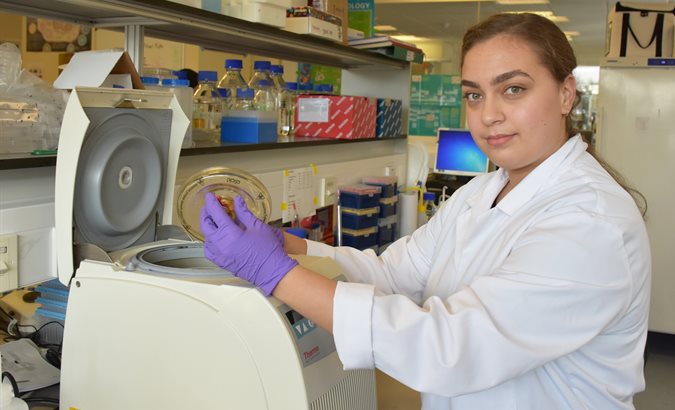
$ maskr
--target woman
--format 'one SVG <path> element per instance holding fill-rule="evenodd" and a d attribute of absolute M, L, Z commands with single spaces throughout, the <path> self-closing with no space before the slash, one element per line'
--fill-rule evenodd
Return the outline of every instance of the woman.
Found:
<path fill-rule="evenodd" d="M 336 248 L 283 235 L 251 216 L 241 199 L 236 203 L 240 226 L 228 218 L 211 195 L 202 213 L 202 229 L 206 238 L 205 253 L 212 261 L 270 293 L 334 334 L 338 354 L 346 369 L 376 367 L 422 394 L 423 409 L 631 409 L 633 394 L 644 389 L 643 352 L 647 331 L 650 279 L 650 253 L 645 226 L 634 200 L 590 153 L 580 136 L 571 134 L 568 116 L 576 101 L 575 56 L 563 33 L 550 21 L 532 14 L 495 15 L 467 31 L 462 48 L 462 90 L 466 99 L 468 127 L 477 143 L 500 170 L 474 179 L 454 194 L 427 224 L 388 247 L 380 257 L 350 248 Z M 351 283 L 336 283 L 297 265 L 286 253 L 332 256 L 346 273 Z"/>

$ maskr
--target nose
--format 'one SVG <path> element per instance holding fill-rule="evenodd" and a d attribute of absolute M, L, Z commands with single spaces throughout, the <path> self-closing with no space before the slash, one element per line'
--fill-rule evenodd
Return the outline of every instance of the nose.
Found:
<path fill-rule="evenodd" d="M 491 97 L 486 97 L 482 105 L 481 120 L 485 126 L 490 126 L 496 123 L 500 122 L 504 120 L 504 114 L 502 108 L 502 104 L 498 98 Z"/>

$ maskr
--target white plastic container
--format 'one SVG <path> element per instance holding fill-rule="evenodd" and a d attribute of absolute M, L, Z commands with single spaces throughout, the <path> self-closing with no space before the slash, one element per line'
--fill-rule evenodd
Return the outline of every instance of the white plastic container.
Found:
<path fill-rule="evenodd" d="M 187 128 L 185 137 L 183 141 L 182 147 L 192 147 L 192 128 L 193 106 L 193 90 L 189 85 L 189 81 L 182 79 L 164 79 L 162 82 L 162 86 L 164 90 L 170 91 L 175 95 L 177 100 L 183 111 L 190 121 L 190 126 Z"/>
<path fill-rule="evenodd" d="M 291 0 L 222 0 L 223 4 L 222 9 L 224 14 L 249 21 L 269 25 L 276 27 L 284 27 L 286 19 L 286 11 L 291 5 Z"/>

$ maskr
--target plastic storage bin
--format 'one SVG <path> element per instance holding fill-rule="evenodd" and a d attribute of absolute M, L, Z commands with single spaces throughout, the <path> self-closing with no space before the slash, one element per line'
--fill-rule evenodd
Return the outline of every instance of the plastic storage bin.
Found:
<path fill-rule="evenodd" d="M 248 111 L 230 110 L 223 113 L 221 124 L 221 141 L 226 142 L 259 143 L 269 143 L 276 142 L 277 138 L 276 112 Z"/>
<path fill-rule="evenodd" d="M 377 243 L 380 247 L 390 243 L 395 240 L 395 233 L 397 225 L 397 220 L 396 216 L 391 216 L 393 217 L 383 218 L 378 221 L 378 234 Z"/>
<path fill-rule="evenodd" d="M 341 210 L 341 224 L 342 228 L 352 229 L 357 230 L 377 226 L 380 209 L 377 207 L 362 209 L 346 208 L 342 207 Z"/>
<path fill-rule="evenodd" d="M 342 245 L 351 247 L 363 250 L 377 245 L 377 236 L 378 228 L 375 227 L 358 230 L 344 229 L 341 230 L 342 240 Z"/>
<path fill-rule="evenodd" d="M 394 197 L 397 195 L 397 177 L 382 176 L 380 177 L 365 177 L 362 179 L 362 183 L 368 185 L 375 186 L 379 186 L 381 189 L 381 198 L 385 198 Z"/>
<path fill-rule="evenodd" d="M 354 208 L 358 209 L 371 208 L 379 206 L 379 203 L 381 188 L 379 187 L 362 184 L 358 184 L 354 185 L 339 186 L 339 202 L 341 206 L 348 208 Z"/>
<path fill-rule="evenodd" d="M 380 218 L 385 218 L 394 215 L 396 215 L 397 211 L 397 207 L 398 197 L 396 196 L 386 198 L 380 198 L 379 205 L 380 210 L 379 215 Z"/>

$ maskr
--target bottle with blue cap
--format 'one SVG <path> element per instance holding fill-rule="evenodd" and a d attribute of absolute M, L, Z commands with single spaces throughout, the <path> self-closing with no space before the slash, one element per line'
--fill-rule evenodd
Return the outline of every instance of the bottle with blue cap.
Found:
<path fill-rule="evenodd" d="M 424 192 L 423 195 L 423 205 L 424 203 L 426 221 L 430 220 L 432 216 L 433 217 L 437 210 L 437 206 L 435 202 L 436 196 L 435 192 Z"/>
<path fill-rule="evenodd" d="M 298 82 L 288 82 L 286 83 L 288 90 L 289 95 L 288 114 L 288 126 L 289 124 L 288 136 L 294 135 L 295 119 L 295 113 L 297 101 L 297 97 L 300 92 L 298 89 Z"/>
<path fill-rule="evenodd" d="M 271 65 L 271 77 L 275 86 L 277 105 L 277 132 L 278 136 L 288 136 L 290 132 L 290 123 L 289 112 L 291 103 L 291 95 L 287 85 L 283 78 L 284 68 L 280 65 Z"/>
<path fill-rule="evenodd" d="M 199 71 L 198 76 L 199 82 L 198 86 L 193 95 L 193 139 L 196 141 L 207 141 L 216 142 L 220 140 L 220 126 L 222 115 L 222 107 L 220 97 L 216 87 L 217 85 L 217 71 Z"/>
<path fill-rule="evenodd" d="M 141 76 L 140 78 L 143 85 L 145 89 L 150 90 L 162 90 L 160 83 L 160 79 L 158 77 L 150 76 Z"/>
<path fill-rule="evenodd" d="M 225 66 L 226 72 L 217 84 L 217 88 L 221 98 L 222 98 L 223 108 L 225 110 L 233 109 L 233 107 L 237 98 L 237 89 L 246 89 L 248 86 L 241 73 L 243 64 L 241 59 L 225 59 Z"/>
<path fill-rule="evenodd" d="M 254 73 L 248 84 L 249 88 L 254 89 L 254 102 L 257 110 L 262 111 L 275 111 L 277 106 L 275 88 L 272 80 L 270 76 L 271 65 L 270 61 L 254 61 Z"/>
<path fill-rule="evenodd" d="M 165 90 L 170 91 L 175 95 L 178 102 L 183 111 L 188 118 L 191 124 L 192 124 L 193 111 L 193 91 L 191 87 L 189 87 L 189 80 L 185 79 L 172 79 L 166 78 L 162 80 L 162 88 Z M 187 130 L 183 142 L 182 147 L 190 147 L 192 144 L 192 126 L 190 125 Z"/>
<path fill-rule="evenodd" d="M 232 107 L 233 110 L 250 111 L 256 110 L 254 103 L 254 90 L 247 87 L 248 88 L 241 88 L 237 89 L 236 93 L 236 99 Z"/>

